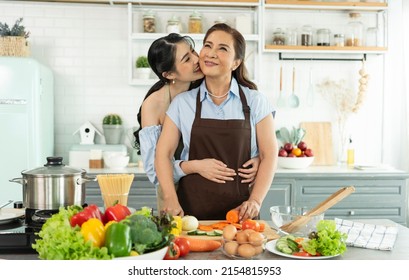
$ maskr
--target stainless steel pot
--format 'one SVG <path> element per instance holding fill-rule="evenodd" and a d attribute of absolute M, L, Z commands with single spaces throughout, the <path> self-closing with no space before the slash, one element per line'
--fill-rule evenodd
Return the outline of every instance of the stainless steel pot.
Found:
<path fill-rule="evenodd" d="M 77 205 L 84 205 L 85 199 L 85 182 L 96 181 L 96 177 L 87 177 L 85 169 L 79 169 L 63 165 L 62 163 L 63 159 L 62 157 L 47 157 L 47 164 L 41 167 L 30 170 L 22 171 L 22 178 L 15 178 L 8 181 L 18 183 L 23 186 L 23 199 L 24 207 L 32 209 L 50 210 L 57 209 L 62 206 Z"/>

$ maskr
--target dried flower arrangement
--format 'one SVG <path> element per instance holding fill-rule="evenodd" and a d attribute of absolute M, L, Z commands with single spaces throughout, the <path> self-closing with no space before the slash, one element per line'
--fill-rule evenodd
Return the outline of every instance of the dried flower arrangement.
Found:
<path fill-rule="evenodd" d="M 362 62 L 362 67 L 359 71 L 360 76 L 358 93 L 356 95 L 353 90 L 347 87 L 345 81 L 341 80 L 338 82 L 327 79 L 320 84 L 316 85 L 322 96 L 332 104 L 336 111 L 337 115 L 337 119 L 340 141 L 340 153 L 342 155 L 349 136 L 346 129 L 347 122 L 352 113 L 357 113 L 362 106 L 365 98 L 369 76 L 366 72 L 364 62 Z"/>

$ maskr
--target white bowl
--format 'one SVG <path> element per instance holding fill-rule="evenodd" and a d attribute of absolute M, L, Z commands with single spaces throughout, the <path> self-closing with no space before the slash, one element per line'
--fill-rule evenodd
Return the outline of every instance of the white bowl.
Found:
<path fill-rule="evenodd" d="M 136 256 L 120 257 L 114 258 L 114 260 L 163 260 L 163 259 L 165 256 L 168 249 L 168 246 L 167 246 L 158 250 L 140 255 Z"/>
<path fill-rule="evenodd" d="M 296 207 L 285 205 L 278 206 L 274 206 L 270 207 L 270 211 L 273 228 L 278 229 L 282 226 L 297 219 L 300 216 L 306 213 L 309 209 L 306 207 Z M 305 225 L 298 229 L 295 233 L 290 233 L 296 236 L 302 236 L 306 237 L 311 231 L 315 231 L 316 225 L 319 221 L 324 219 L 324 213 L 312 216 L 310 220 Z"/>
<path fill-rule="evenodd" d="M 104 162 L 104 166 L 105 164 L 108 168 L 115 169 L 120 169 L 124 168 L 128 165 L 130 158 L 130 157 L 121 153 L 107 153 L 103 155 Z"/>
<path fill-rule="evenodd" d="M 313 162 L 314 161 L 314 157 L 278 157 L 278 166 L 282 168 L 291 169 L 301 169 L 309 167 Z"/>

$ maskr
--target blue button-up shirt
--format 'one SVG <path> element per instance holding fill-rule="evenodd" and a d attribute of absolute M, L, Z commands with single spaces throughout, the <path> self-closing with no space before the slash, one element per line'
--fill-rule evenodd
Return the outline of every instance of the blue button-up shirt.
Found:
<path fill-rule="evenodd" d="M 196 97 L 200 89 L 200 101 L 202 104 L 201 118 L 226 120 L 229 119 L 244 119 L 244 115 L 239 93 L 239 85 L 233 77 L 227 99 L 219 105 L 214 104 L 209 94 L 204 81 L 199 87 L 178 95 L 174 99 L 170 105 L 167 114 L 182 133 L 184 147 L 181 154 L 181 160 L 189 160 L 189 155 L 190 140 L 192 125 L 195 117 L 196 107 Z M 258 151 L 255 126 L 259 122 L 264 119 L 267 115 L 275 112 L 271 104 L 265 95 L 257 91 L 242 87 L 245 96 L 250 109 L 251 137 L 251 158 L 258 156 Z M 174 165 L 176 174 L 180 176 L 184 175 L 179 165 Z"/>

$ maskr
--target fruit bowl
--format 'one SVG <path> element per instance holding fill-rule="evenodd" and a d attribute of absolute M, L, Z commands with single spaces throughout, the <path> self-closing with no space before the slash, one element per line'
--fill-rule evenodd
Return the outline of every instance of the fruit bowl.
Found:
<path fill-rule="evenodd" d="M 265 246 L 268 239 L 261 233 L 256 232 L 250 229 L 247 229 L 242 231 L 238 231 L 236 237 L 231 240 L 225 239 L 227 238 L 222 238 L 222 252 L 230 258 L 235 259 L 243 259 L 241 260 L 250 259 L 254 259 L 265 251 Z M 249 236 L 254 233 L 253 238 Z"/>
<path fill-rule="evenodd" d="M 308 211 L 308 207 L 300 207 L 286 206 L 283 205 L 279 206 L 274 206 L 270 207 L 270 211 L 272 223 L 274 229 L 280 229 L 280 227 L 286 224 L 295 220 L 300 216 L 304 214 Z M 307 223 L 296 232 L 290 233 L 297 236 L 307 237 L 310 232 L 316 230 L 316 225 L 319 221 L 324 219 L 324 213 L 317 215 L 313 216 Z M 286 232 L 280 230 L 278 231 L 282 233 L 286 234 Z"/>
<path fill-rule="evenodd" d="M 314 161 L 314 157 L 280 157 L 279 155 L 278 160 L 278 166 L 282 168 L 291 169 L 301 169 L 309 167 L 313 162 Z"/>

